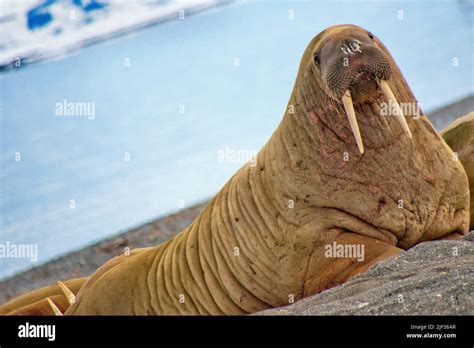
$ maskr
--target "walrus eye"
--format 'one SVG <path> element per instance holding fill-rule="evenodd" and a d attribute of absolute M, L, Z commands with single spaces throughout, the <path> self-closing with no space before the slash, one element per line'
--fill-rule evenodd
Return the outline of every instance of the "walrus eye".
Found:
<path fill-rule="evenodd" d="M 368 36 L 372 41 L 374 39 L 374 35 L 370 32 L 368 32 Z"/>
<path fill-rule="evenodd" d="M 312 57 L 314 58 L 314 62 L 318 65 L 320 64 L 320 59 L 319 55 L 316 54 Z"/>

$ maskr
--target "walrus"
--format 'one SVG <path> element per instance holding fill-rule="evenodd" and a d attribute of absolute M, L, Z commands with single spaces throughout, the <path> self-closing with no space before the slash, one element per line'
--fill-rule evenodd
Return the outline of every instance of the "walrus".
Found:
<path fill-rule="evenodd" d="M 441 133 L 442 137 L 454 152 L 456 157 L 459 159 L 465 170 L 468 176 L 470 196 L 470 202 L 474 202 L 474 112 L 470 112 L 469 114 L 459 118 L 454 122 L 446 127 Z M 470 210 L 470 225 L 469 230 L 474 230 L 474 205 L 471 203 Z"/>
<path fill-rule="evenodd" d="M 461 164 L 421 110 L 406 112 L 403 105 L 417 105 L 417 101 L 389 52 L 378 38 L 363 28 L 353 25 L 339 25 L 328 28 L 313 38 L 303 54 L 293 89 L 281 123 L 257 155 L 255 165 L 246 164 L 232 176 L 191 225 L 170 240 L 157 246 L 134 251 L 131 255 L 118 256 L 105 264 L 87 279 L 71 280 L 74 290 L 63 283 L 39 290 L 6 304 L 0 310 L 4 314 L 43 314 L 49 307 L 49 314 L 86 315 L 239 315 L 285 305 L 342 283 L 380 261 L 393 256 L 423 241 L 461 236 L 467 233 L 469 224 L 469 193 L 467 176 Z"/>

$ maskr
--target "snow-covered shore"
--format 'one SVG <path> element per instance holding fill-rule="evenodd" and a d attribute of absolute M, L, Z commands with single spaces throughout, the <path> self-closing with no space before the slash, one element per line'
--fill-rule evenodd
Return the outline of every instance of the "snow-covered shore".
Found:
<path fill-rule="evenodd" d="M 181 20 L 192 13 L 213 7 L 221 3 L 217 0 L 174 0 L 170 1 L 146 0 L 142 1 L 130 0 L 113 1 L 49 0 L 30 0 L 24 1 L 0 0 L 0 13 L 0 68 L 5 69 L 29 63 L 60 57 L 81 49 L 86 46 L 112 38 L 132 33 L 138 30 L 164 21 L 175 20 Z"/>

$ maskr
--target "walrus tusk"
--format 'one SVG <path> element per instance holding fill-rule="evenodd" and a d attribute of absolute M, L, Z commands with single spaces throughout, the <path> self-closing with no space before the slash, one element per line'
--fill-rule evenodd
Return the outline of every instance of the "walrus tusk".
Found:
<path fill-rule="evenodd" d="M 48 296 L 47 301 L 56 316 L 63 316 L 63 314 L 60 310 Z"/>
<path fill-rule="evenodd" d="M 66 297 L 68 301 L 71 305 L 75 303 L 76 297 L 72 291 L 62 282 L 58 280 L 57 283 L 60 288 Z"/>
<path fill-rule="evenodd" d="M 348 89 L 342 97 L 342 100 L 344 107 L 345 110 L 350 123 L 351 128 L 353 133 L 358 147 L 361 154 L 365 153 L 364 152 L 364 148 L 360 133 L 360 132 L 355 114 L 351 95 L 349 90 Z"/>
<path fill-rule="evenodd" d="M 411 137 L 412 139 L 412 135 L 405 118 L 401 108 L 400 108 L 399 104 L 390 88 L 388 84 L 385 80 L 380 80 L 379 85 L 382 91 L 389 101 L 390 101 L 395 104 L 397 110 L 396 115 L 403 129 L 410 139 Z"/>

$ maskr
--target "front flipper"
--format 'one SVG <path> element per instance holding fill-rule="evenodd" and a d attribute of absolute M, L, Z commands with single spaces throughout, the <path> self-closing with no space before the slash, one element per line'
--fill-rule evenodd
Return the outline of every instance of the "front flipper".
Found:
<path fill-rule="evenodd" d="M 303 298 L 315 294 L 332 287 L 342 284 L 358 274 L 366 271 L 377 263 L 386 259 L 400 254 L 404 250 L 392 245 L 374 238 L 351 232 L 340 231 L 335 233 L 335 236 L 331 242 L 318 246 L 311 255 L 308 265 L 308 270 L 305 282 Z"/>

